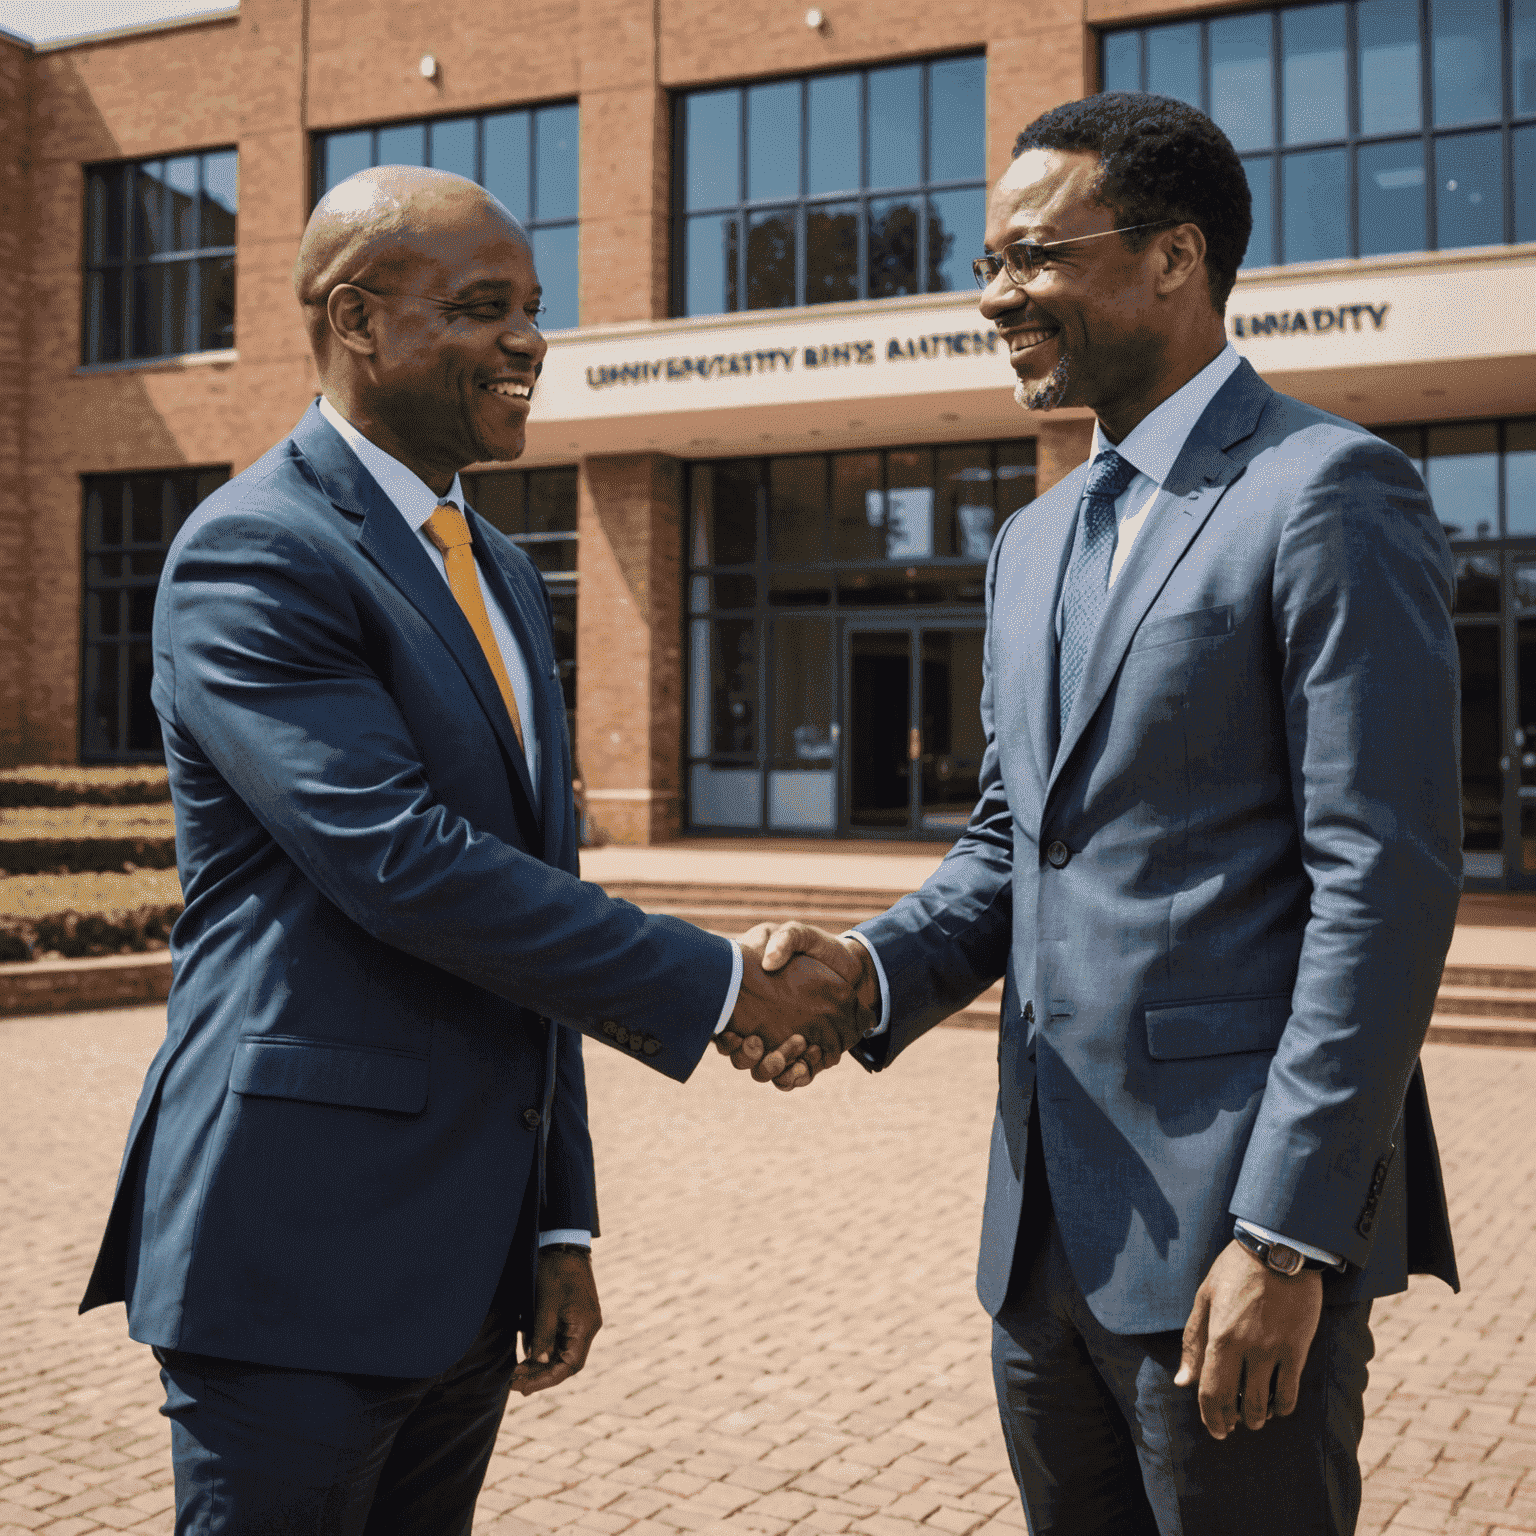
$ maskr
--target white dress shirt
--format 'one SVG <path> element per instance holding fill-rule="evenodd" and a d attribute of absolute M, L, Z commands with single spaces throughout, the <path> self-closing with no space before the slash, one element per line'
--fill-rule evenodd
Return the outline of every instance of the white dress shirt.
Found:
<path fill-rule="evenodd" d="M 1112 588 L 1158 496 L 1199 419 L 1239 365 L 1241 359 L 1229 342 L 1215 359 L 1147 415 L 1117 444 L 1110 444 L 1097 420 L 1094 426 L 1089 464 L 1109 445 L 1138 471 L 1115 502 L 1117 526 L 1116 541 L 1108 582 Z M 870 1037 L 880 1036 L 890 1028 L 890 995 L 886 974 L 873 944 L 863 935 L 853 930 L 847 936 L 860 942 L 870 955 L 880 989 L 881 1009 L 878 1025 L 868 1032 Z M 1341 1258 L 1244 1220 L 1240 1224 L 1247 1230 L 1271 1242 L 1283 1242 L 1311 1258 L 1342 1269 Z M 1056 614 L 1056 637 L 1061 642 L 1063 617 L 1060 597 Z"/>
<path fill-rule="evenodd" d="M 425 532 L 425 525 L 441 499 L 413 471 L 368 439 L 322 396 L 319 411 L 356 456 L 423 545 L 446 587 L 447 577 L 445 557 Z M 492 632 L 503 661 L 517 703 L 523 729 L 524 751 L 536 800 L 538 795 L 540 752 L 530 671 L 506 616 L 488 585 L 477 561 L 476 571 Z M 734 943 L 732 977 L 715 1034 L 724 1029 L 733 1013 L 742 980 L 743 958 L 740 946 Z M 552 1229 L 540 1233 L 540 1246 L 560 1242 L 591 1245 L 591 1233 L 583 1229 Z M 442 500 L 450 501 L 463 512 L 465 504 L 458 475 Z"/>

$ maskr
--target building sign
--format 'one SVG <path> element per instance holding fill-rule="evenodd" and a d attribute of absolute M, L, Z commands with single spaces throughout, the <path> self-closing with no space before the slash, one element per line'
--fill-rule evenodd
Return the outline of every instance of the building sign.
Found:
<path fill-rule="evenodd" d="M 766 373 L 792 372 L 798 364 L 803 371 L 893 362 L 996 355 L 1000 341 L 995 328 L 983 332 L 976 330 L 941 331 L 925 335 L 887 338 L 882 346 L 872 339 L 717 353 L 701 356 L 676 356 L 590 365 L 584 369 L 588 389 L 601 390 L 616 386 L 669 382 L 708 381 Z"/>
<path fill-rule="evenodd" d="M 1231 318 L 1233 336 L 1239 339 L 1275 336 L 1296 336 L 1373 329 L 1380 332 L 1385 323 L 1391 303 L 1383 302 L 1379 304 L 1359 303 L 1303 309 L 1272 311 L 1262 314 L 1236 315 Z"/>

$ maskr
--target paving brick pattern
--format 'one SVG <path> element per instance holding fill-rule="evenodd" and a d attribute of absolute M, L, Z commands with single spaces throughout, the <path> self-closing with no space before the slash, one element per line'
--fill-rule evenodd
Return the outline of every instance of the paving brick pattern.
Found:
<path fill-rule="evenodd" d="M 985 1323 L 970 1286 L 995 1069 L 991 1041 L 981 1033 L 943 1029 L 893 1072 L 875 1080 L 850 1065 L 788 1099 L 750 1086 L 713 1057 L 681 1088 L 597 1047 L 588 1054 L 605 1221 L 597 1264 L 608 1324 L 581 1379 L 509 1412 L 483 1495 L 476 1533 L 668 1536 L 703 1530 L 764 1536 L 1019 1536 L 1024 1527 L 993 1415 Z M 0 1161 L 0 1535 L 171 1530 L 168 1441 L 151 1360 L 124 1336 L 120 1308 L 75 1317 L 139 1077 L 163 1027 L 163 1013 L 152 1008 L 0 1022 L 0 1069 L 7 1093 Z M 1536 1533 L 1536 1284 L 1536 1155 L 1528 1125 L 1536 1091 L 1536 1053 L 1430 1046 L 1425 1056 L 1448 1172 L 1466 1287 L 1459 1298 L 1429 1280 L 1377 1307 L 1362 1532 Z"/>

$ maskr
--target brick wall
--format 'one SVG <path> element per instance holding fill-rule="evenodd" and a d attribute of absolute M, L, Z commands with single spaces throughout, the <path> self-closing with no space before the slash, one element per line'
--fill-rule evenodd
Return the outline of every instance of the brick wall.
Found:
<path fill-rule="evenodd" d="M 27 577 L 29 526 L 24 469 L 24 449 L 28 401 L 30 320 L 28 285 L 32 228 L 29 140 L 34 59 L 30 51 L 0 36 L 0 653 L 11 659 L 23 657 L 32 620 Z M 25 667 L 14 660 L 0 668 L 0 764 L 19 760 L 25 733 Z"/>

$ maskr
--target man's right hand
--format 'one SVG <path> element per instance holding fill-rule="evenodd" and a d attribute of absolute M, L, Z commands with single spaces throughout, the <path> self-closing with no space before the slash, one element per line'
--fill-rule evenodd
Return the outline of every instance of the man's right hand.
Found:
<path fill-rule="evenodd" d="M 717 1048 L 739 1069 L 750 1069 L 757 1081 L 772 1081 L 784 1091 L 808 1084 L 819 1070 L 832 1065 L 876 1023 L 879 1002 L 878 983 L 867 951 L 855 941 L 840 939 L 804 923 L 790 922 L 776 928 L 762 923 L 740 938 L 745 964 L 741 994 L 729 1025 L 717 1038 Z M 842 984 L 829 996 L 826 984 L 832 979 Z"/>

